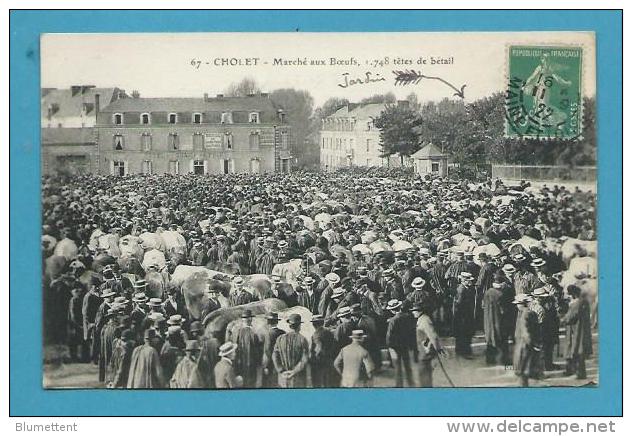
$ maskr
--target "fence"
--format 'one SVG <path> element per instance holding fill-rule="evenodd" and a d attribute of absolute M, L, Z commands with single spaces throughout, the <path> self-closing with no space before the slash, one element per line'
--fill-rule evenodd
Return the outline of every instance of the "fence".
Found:
<path fill-rule="evenodd" d="M 540 166 L 518 165 L 498 165 L 494 164 L 492 167 L 492 178 L 495 179 L 499 178 L 505 180 L 520 180 L 550 182 L 566 182 L 595 183 L 597 176 L 596 167 L 588 166 L 577 167 L 559 166 Z"/>

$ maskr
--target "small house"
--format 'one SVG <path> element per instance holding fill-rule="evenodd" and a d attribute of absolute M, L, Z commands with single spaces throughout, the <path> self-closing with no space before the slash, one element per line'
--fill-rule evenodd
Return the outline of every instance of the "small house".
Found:
<path fill-rule="evenodd" d="M 447 176 L 448 170 L 448 155 L 442 152 L 439 148 L 432 144 L 430 142 L 411 156 L 416 174 L 424 175 L 431 174 L 438 175 L 442 177 Z"/>

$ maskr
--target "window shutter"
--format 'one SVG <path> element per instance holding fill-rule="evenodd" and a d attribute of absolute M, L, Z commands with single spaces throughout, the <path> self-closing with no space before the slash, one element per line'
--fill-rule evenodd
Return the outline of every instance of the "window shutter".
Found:
<path fill-rule="evenodd" d="M 189 172 L 192 173 L 194 172 L 194 161 L 192 158 L 190 161 L 190 165 Z"/>
<path fill-rule="evenodd" d="M 204 173 L 205 175 L 208 174 L 208 161 L 206 160 L 205 159 L 203 163 L 204 165 Z"/>
<path fill-rule="evenodd" d="M 128 175 L 130 173 L 129 170 L 129 165 L 128 161 L 124 161 L 124 175 Z"/>
<path fill-rule="evenodd" d="M 179 174 L 179 161 L 175 161 L 175 174 Z"/>
<path fill-rule="evenodd" d="M 110 160 L 110 175 L 114 175 L 114 161 L 112 160 Z"/>

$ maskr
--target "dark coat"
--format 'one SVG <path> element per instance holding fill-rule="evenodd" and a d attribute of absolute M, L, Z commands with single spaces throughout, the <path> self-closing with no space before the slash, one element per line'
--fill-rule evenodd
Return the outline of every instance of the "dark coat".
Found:
<path fill-rule="evenodd" d="M 415 346 L 415 326 L 414 319 L 412 322 L 409 315 L 401 312 L 389 319 L 386 337 L 386 345 L 398 352 L 405 350 L 412 350 Z"/>
<path fill-rule="evenodd" d="M 278 377 L 272 359 L 272 355 L 277 339 L 287 332 L 275 326 L 267 330 L 264 335 L 263 342 L 263 348 L 262 367 L 264 371 L 262 379 L 263 387 L 277 387 Z"/>
<path fill-rule="evenodd" d="M 580 356 L 586 357 L 592 355 L 592 344 L 590 314 L 590 306 L 584 299 L 580 298 L 574 300 L 570 303 L 568 311 L 561 321 L 561 325 L 566 325 L 566 339 L 567 345 L 565 351 L 565 358 L 570 359 Z"/>
<path fill-rule="evenodd" d="M 541 352 L 541 339 L 540 328 L 537 314 L 527 307 L 521 307 L 518 312 L 515 334 L 515 340 L 513 361 L 515 374 L 519 376 L 525 376 L 531 378 L 538 378 L 542 375 L 543 367 Z"/>

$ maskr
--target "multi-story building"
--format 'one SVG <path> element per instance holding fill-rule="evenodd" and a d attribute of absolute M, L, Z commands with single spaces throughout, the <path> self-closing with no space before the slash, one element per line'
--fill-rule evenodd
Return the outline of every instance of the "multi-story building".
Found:
<path fill-rule="evenodd" d="M 102 106 L 107 105 L 119 99 L 127 97 L 124 90 L 117 88 L 97 88 L 92 85 L 76 85 L 66 89 L 46 88 L 41 89 L 41 166 L 42 174 L 96 172 L 98 163 L 97 152 L 96 133 L 94 129 L 96 122 L 96 115 Z"/>
<path fill-rule="evenodd" d="M 355 104 L 349 104 L 340 108 L 333 114 L 321 120 L 320 143 L 320 165 L 322 170 L 334 170 L 341 167 L 360 166 L 383 166 L 399 164 L 399 157 L 393 155 L 390 159 L 381 156 L 382 152 L 380 144 L 380 132 L 373 123 L 373 119 L 379 116 L 387 104 L 383 103 L 372 103 L 363 105 Z"/>
<path fill-rule="evenodd" d="M 129 98 L 116 101 L 101 110 L 97 117 L 98 172 L 102 174 L 126 175 L 139 173 L 206 174 L 290 172 L 291 129 L 286 122 L 284 111 L 273 103 L 266 93 L 241 97 L 225 97 L 221 94 L 211 99 L 205 94 L 204 98 Z"/>

